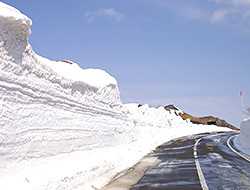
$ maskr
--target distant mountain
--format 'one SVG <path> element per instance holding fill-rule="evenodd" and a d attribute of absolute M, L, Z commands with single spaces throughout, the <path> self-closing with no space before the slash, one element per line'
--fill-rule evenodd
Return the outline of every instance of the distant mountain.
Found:
<path fill-rule="evenodd" d="M 215 125 L 225 127 L 227 127 L 234 130 L 239 130 L 238 128 L 226 122 L 226 121 L 216 117 L 210 116 L 200 117 L 196 117 L 188 114 L 182 111 L 180 111 L 180 109 L 173 105 L 168 105 L 164 107 L 167 111 L 174 110 L 176 114 L 177 114 L 181 116 L 183 120 L 190 119 L 191 122 L 195 124 Z"/>

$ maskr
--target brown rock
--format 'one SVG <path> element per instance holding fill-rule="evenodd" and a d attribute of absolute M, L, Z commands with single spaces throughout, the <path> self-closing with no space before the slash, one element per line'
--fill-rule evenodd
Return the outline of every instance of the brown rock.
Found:
<path fill-rule="evenodd" d="M 227 123 L 226 121 L 212 116 L 200 117 L 196 117 L 188 114 L 184 112 L 177 114 L 181 116 L 183 120 L 190 119 L 191 122 L 195 124 L 200 124 L 211 125 L 215 125 L 223 127 L 227 127 L 234 130 L 239 130 L 238 128 L 232 125 Z M 169 106 L 165 106 L 165 109 L 168 111 L 173 110 L 175 111 L 179 109 L 174 106 L 175 105 L 167 105 Z"/>

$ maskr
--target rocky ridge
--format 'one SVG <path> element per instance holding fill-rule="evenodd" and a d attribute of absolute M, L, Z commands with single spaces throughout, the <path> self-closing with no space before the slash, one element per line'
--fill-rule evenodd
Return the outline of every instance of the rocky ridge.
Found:
<path fill-rule="evenodd" d="M 227 127 L 231 129 L 239 131 L 240 130 L 236 127 L 228 123 L 224 120 L 216 117 L 210 116 L 200 117 L 196 117 L 191 115 L 184 112 L 180 112 L 178 108 L 176 106 L 172 105 L 168 105 L 164 107 L 167 111 L 169 111 L 173 110 L 177 115 L 181 116 L 183 120 L 190 119 L 191 122 L 195 124 L 213 125 L 224 127 Z"/>

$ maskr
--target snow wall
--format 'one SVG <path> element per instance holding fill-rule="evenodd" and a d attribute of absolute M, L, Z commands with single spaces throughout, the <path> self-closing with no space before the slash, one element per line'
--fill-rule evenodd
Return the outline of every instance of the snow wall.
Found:
<path fill-rule="evenodd" d="M 174 113 L 170 113 L 162 108 L 150 108 L 146 105 L 140 107 L 136 104 L 125 105 L 121 102 L 116 80 L 104 71 L 95 69 L 81 69 L 76 63 L 50 61 L 35 54 L 27 40 L 30 33 L 31 20 L 14 8 L 0 2 L 0 125 L 0 189 L 88 189 L 101 188 L 110 181 L 113 176 L 136 163 L 144 156 L 159 145 L 171 139 L 185 135 L 209 131 L 224 130 L 228 129 L 212 126 L 193 125 L 188 121 L 184 121 Z"/>
<path fill-rule="evenodd" d="M 247 148 L 250 148 L 250 119 L 245 119 L 247 120 L 242 121 L 240 127 L 240 141 L 243 146 Z"/>

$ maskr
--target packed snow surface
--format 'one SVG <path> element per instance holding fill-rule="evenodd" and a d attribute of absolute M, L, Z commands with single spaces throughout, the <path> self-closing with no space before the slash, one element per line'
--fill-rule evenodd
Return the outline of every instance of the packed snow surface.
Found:
<path fill-rule="evenodd" d="M 35 54 L 28 42 L 30 31 L 31 20 L 14 8 L 0 2 L 0 130 L 0 189 L 89 189 L 100 188 L 109 182 L 113 176 L 134 164 L 153 149 L 164 142 L 181 136 L 210 131 L 220 131 L 229 129 L 212 126 L 194 125 L 188 121 L 184 121 L 173 112 L 169 112 L 162 108 L 151 108 L 147 105 L 129 104 L 125 105 L 121 102 L 116 79 L 104 71 L 96 69 L 81 69 L 77 64 L 66 61 L 51 61 Z"/>

